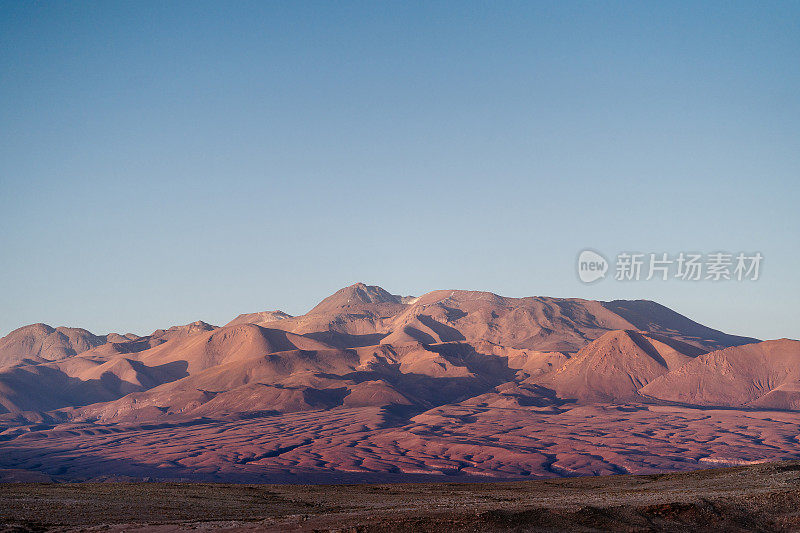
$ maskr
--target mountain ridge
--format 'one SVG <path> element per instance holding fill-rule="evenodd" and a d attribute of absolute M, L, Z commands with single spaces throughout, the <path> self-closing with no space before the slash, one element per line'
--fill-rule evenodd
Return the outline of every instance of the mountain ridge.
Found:
<path fill-rule="evenodd" d="M 707 328 L 655 302 L 643 300 L 596 301 L 574 298 L 532 297 L 512 298 L 485 291 L 435 290 L 414 298 L 395 295 L 378 286 L 355 283 L 326 297 L 304 315 L 292 316 L 277 310 L 242 314 L 220 328 L 201 321 L 157 330 L 145 336 L 110 334 L 101 337 L 81 328 L 53 328 L 44 324 L 25 326 L 0 339 L 0 404 L 7 413 L 36 413 L 37 418 L 58 410 L 60 416 L 85 416 L 93 411 L 106 419 L 122 412 L 137 419 L 194 412 L 212 414 L 213 408 L 286 411 L 352 405 L 414 405 L 425 407 L 487 394 L 501 402 L 535 401 L 549 403 L 542 394 L 580 401 L 625 401 L 637 398 L 637 390 L 700 354 L 757 341 Z M 219 382 L 223 367 L 228 378 Z M 344 367 L 334 361 L 349 361 Z"/>

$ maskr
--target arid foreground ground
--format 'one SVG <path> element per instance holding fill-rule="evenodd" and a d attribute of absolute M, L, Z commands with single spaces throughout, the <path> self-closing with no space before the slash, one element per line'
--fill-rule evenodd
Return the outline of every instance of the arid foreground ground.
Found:
<path fill-rule="evenodd" d="M 152 483 L 0 484 L 0 531 L 173 531 L 196 530 L 233 531 L 453 531 L 600 531 L 788 531 L 800 529 L 800 462 L 783 462 L 741 467 L 694 471 L 689 473 L 565 478 L 521 482 L 329 485 L 243 485 Z"/>

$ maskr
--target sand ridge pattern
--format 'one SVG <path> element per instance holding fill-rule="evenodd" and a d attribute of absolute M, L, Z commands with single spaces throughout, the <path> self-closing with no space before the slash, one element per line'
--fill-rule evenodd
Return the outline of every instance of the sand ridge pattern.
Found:
<path fill-rule="evenodd" d="M 206 420 L 172 424 L 112 425 L 69 425 L 55 429 L 34 430 L 2 443 L 0 465 L 7 480 L 24 479 L 25 472 L 39 472 L 54 480 L 147 479 L 242 482 L 368 482 L 459 478 L 500 479 L 632 473 L 644 474 L 800 458 L 797 428 L 800 415 L 786 412 L 748 412 L 628 405 L 577 406 L 558 413 L 536 413 L 529 410 L 444 406 L 415 416 L 402 425 L 387 428 L 387 414 L 375 407 L 312 411 L 226 422 Z"/>
<path fill-rule="evenodd" d="M 75 328 L 53 328 L 40 324 L 22 327 L 0 341 L 0 480 L 57 480 L 142 479 L 264 483 L 504 479 L 675 471 L 799 458 L 797 381 L 800 377 L 800 342 L 787 339 L 763 342 L 710 329 L 658 304 L 642 300 L 605 302 L 544 297 L 508 298 L 488 292 L 441 290 L 414 297 L 394 295 L 379 287 L 359 283 L 335 292 L 306 314 L 293 317 L 280 311 L 245 313 L 220 328 L 201 321 L 160 330 L 146 336 L 112 334 L 100 336 Z"/>

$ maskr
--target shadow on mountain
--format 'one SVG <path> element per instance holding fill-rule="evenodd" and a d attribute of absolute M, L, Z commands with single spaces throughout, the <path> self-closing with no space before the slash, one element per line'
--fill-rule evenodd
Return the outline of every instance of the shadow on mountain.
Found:
<path fill-rule="evenodd" d="M 513 380 L 518 370 L 509 367 L 507 357 L 479 353 L 472 345 L 458 342 L 436 344 L 425 346 L 429 350 L 435 352 L 456 366 L 464 366 L 473 374 L 480 375 L 500 382 Z"/>
<path fill-rule="evenodd" d="M 521 389 L 531 394 L 512 394 L 521 406 L 540 407 L 554 406 L 559 407 L 577 403 L 577 399 L 567 398 L 562 398 L 558 396 L 555 390 L 540 385 L 532 384 L 520 385 Z"/>
<path fill-rule="evenodd" d="M 666 368 L 669 366 L 665 359 L 661 355 L 647 338 L 637 332 L 629 331 L 628 336 L 631 340 L 634 343 L 646 354 L 654 360 L 660 365 Z"/>
<path fill-rule="evenodd" d="M 322 332 L 306 333 L 304 336 L 314 340 L 322 342 L 340 348 L 354 348 L 378 345 L 383 338 L 388 335 L 379 333 L 359 335 L 349 334 L 333 331 L 320 331 Z"/>
<path fill-rule="evenodd" d="M 417 320 L 436 334 L 442 342 L 450 342 L 466 340 L 465 336 L 458 330 L 452 327 L 437 321 L 431 317 L 426 315 L 418 315 Z M 465 312 L 461 315 L 464 316 Z"/>
<path fill-rule="evenodd" d="M 127 365 L 147 383 L 139 384 L 124 380 L 110 371 L 103 372 L 97 379 L 82 380 L 76 377 L 72 377 L 59 369 L 44 365 L 33 367 L 15 367 L 0 375 L 0 386 L 12 392 L 0 396 L 0 402 L 9 412 L 30 411 L 49 411 L 66 407 L 79 407 L 101 402 L 113 401 L 133 392 L 139 392 L 158 385 L 186 377 L 188 364 L 184 361 L 174 361 L 157 366 L 149 367 L 138 361 L 125 360 Z"/>
<path fill-rule="evenodd" d="M 382 408 L 381 415 L 383 418 L 383 422 L 377 426 L 380 429 L 399 427 L 408 424 L 411 418 L 423 412 L 427 409 L 418 405 L 405 405 L 391 404 Z"/>
<path fill-rule="evenodd" d="M 330 408 L 342 405 L 345 397 L 350 393 L 346 386 L 332 389 L 323 389 L 307 388 L 303 389 L 303 396 L 306 403 L 313 407 L 322 408 Z"/>

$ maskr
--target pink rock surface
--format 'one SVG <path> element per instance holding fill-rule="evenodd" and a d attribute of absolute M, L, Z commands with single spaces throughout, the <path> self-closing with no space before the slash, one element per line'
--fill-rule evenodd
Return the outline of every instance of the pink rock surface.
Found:
<path fill-rule="evenodd" d="M 799 452 L 795 429 L 800 419 L 800 341 L 759 341 L 712 330 L 656 303 L 644 301 L 603 302 L 542 297 L 506 298 L 488 292 L 443 290 L 416 297 L 396 296 L 378 287 L 358 283 L 335 292 L 306 314 L 294 318 L 281 312 L 245 313 L 220 329 L 200 321 L 156 331 L 149 335 L 94 335 L 85 330 L 34 325 L 15 330 L 0 343 L 0 470 L 28 472 L 57 479 L 138 478 L 250 481 L 404 480 L 449 477 L 466 479 L 652 472 L 795 458 Z"/>

